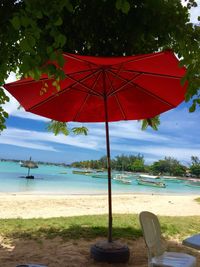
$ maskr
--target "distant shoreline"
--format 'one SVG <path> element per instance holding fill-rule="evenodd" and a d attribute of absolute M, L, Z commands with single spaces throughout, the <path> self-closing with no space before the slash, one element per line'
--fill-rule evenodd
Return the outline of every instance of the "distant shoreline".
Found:
<path fill-rule="evenodd" d="M 60 197 L 67 196 L 78 196 L 107 196 L 108 193 L 107 192 L 103 193 L 99 192 L 95 193 L 81 193 L 57 192 L 52 192 L 32 191 L 26 192 L 0 192 L 0 197 L 3 196 L 47 196 L 55 196 L 57 197 L 62 196 Z M 152 196 L 184 196 L 182 197 L 187 196 L 200 197 L 200 191 L 199 194 L 195 192 L 196 193 L 190 193 L 192 192 L 186 193 L 172 193 L 166 192 L 168 193 L 161 192 L 163 193 L 157 192 L 151 192 L 153 193 L 145 192 L 117 192 L 113 193 L 112 191 L 112 196 L 119 196 L 123 195 L 128 196 L 135 195 L 147 196 L 145 195 Z"/>

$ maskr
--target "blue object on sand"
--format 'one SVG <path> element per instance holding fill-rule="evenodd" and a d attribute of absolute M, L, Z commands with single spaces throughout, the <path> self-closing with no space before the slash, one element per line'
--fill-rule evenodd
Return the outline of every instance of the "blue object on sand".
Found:
<path fill-rule="evenodd" d="M 183 239 L 183 243 L 182 241 L 183 245 L 185 245 L 191 247 L 195 249 L 200 250 L 200 234 L 195 234 L 197 235 L 194 235 L 185 239 L 184 241 Z"/>

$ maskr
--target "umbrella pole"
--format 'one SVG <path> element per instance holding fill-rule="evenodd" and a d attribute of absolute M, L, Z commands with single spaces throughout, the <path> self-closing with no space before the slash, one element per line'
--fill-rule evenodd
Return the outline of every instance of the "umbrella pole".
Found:
<path fill-rule="evenodd" d="M 130 254 L 129 249 L 126 245 L 121 244 L 120 242 L 112 241 L 112 201 L 111 180 L 111 168 L 110 149 L 109 134 L 108 113 L 107 98 L 105 93 L 104 97 L 105 119 L 106 140 L 107 156 L 107 161 L 108 183 L 108 214 L 109 212 L 108 220 L 109 218 L 108 225 L 108 241 L 101 241 L 91 246 L 91 251 L 90 249 L 91 257 L 95 260 L 100 262 L 119 263 L 126 263 L 129 259 Z"/>
<path fill-rule="evenodd" d="M 110 153 L 110 148 L 109 133 L 108 116 L 107 103 L 107 99 L 105 96 L 104 100 L 105 112 L 105 123 L 106 135 L 106 139 L 107 157 L 107 163 L 108 181 L 108 211 L 109 215 L 108 228 L 108 242 L 112 242 L 112 197 L 111 180 L 111 170 Z"/>

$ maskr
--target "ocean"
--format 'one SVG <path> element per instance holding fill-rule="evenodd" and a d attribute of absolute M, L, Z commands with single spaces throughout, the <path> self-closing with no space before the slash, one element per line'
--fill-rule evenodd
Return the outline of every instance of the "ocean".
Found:
<path fill-rule="evenodd" d="M 90 176 L 72 173 L 73 168 L 50 165 L 39 165 L 39 168 L 35 169 L 31 169 L 30 174 L 34 175 L 35 179 L 27 179 L 23 178 L 27 175 L 27 169 L 20 166 L 20 164 L 15 162 L 2 162 L 0 164 L 0 192 L 3 193 L 46 194 L 107 194 L 107 179 L 99 178 L 93 178 Z M 164 194 L 187 195 L 192 194 L 196 195 L 200 194 L 200 186 L 188 186 L 184 180 L 178 183 L 165 180 L 166 188 L 160 188 L 141 185 L 138 185 L 136 178 L 138 178 L 137 173 L 127 179 L 131 179 L 131 184 L 122 184 L 112 179 L 112 193 L 115 194 L 132 194 L 136 193 L 147 194 Z"/>

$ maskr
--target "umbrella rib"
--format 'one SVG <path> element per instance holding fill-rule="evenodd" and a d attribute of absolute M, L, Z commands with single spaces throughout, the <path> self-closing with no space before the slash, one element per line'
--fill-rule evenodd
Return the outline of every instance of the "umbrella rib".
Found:
<path fill-rule="evenodd" d="M 81 104 L 80 108 L 75 115 L 73 119 L 73 121 L 76 121 L 77 117 L 78 117 L 83 109 L 83 108 L 87 101 L 90 96 L 88 93 L 84 99 L 83 103 Z"/>
<path fill-rule="evenodd" d="M 123 64 L 126 64 L 132 62 L 140 61 L 148 58 L 157 57 L 161 55 L 167 53 L 165 52 L 169 53 L 169 51 L 164 51 L 155 53 L 148 54 L 131 56 L 129 57 L 138 57 L 134 59 L 135 58 L 132 58 L 129 60 L 123 62 Z M 178 62 L 177 58 L 175 57 L 173 53 L 170 53 L 177 61 Z M 118 62 L 117 64 L 113 64 L 113 67 L 118 65 Z"/>
<path fill-rule="evenodd" d="M 149 72 L 134 70 L 123 70 L 123 72 L 134 73 L 136 72 L 142 74 L 146 74 L 154 76 L 164 77 L 178 79 L 182 78 L 184 76 L 179 75 L 181 76 L 177 76 L 166 74 L 161 74 L 157 73 Z M 110 70 L 112 71 L 111 68 Z M 114 69 L 113 67 L 112 69 Z"/>
<path fill-rule="evenodd" d="M 138 88 L 139 90 L 144 92 L 144 93 L 149 95 L 158 100 L 166 104 L 171 107 L 175 107 L 174 105 L 163 99 L 153 93 L 149 91 L 143 87 L 133 82 L 134 79 L 140 75 L 142 75 L 142 73 L 139 74 L 135 77 L 133 79 L 129 80 L 128 81 L 120 76 L 117 76 L 120 79 L 126 82 L 127 83 L 118 88 L 113 92 L 109 95 L 108 95 L 109 97 L 123 90 L 126 85 L 130 83 L 131 84 Z M 116 76 L 115 73 L 112 74 Z"/>
<path fill-rule="evenodd" d="M 167 53 L 163 51 L 161 52 L 154 53 L 152 54 L 141 55 L 137 56 L 140 58 L 132 59 L 128 60 L 123 62 L 123 64 L 127 63 L 132 62 L 143 60 L 147 58 L 156 57 L 161 55 L 162 54 Z M 100 65 L 89 61 L 88 61 L 85 59 L 78 58 L 72 54 L 68 53 L 63 54 L 68 57 L 81 62 L 85 62 L 92 65 L 98 66 Z M 120 64 L 118 63 L 114 64 L 113 65 L 113 66 L 116 65 Z M 105 58 L 105 59 L 108 57 L 99 57 L 101 58 Z M 126 58 L 124 57 L 122 56 L 122 58 Z M 114 56 L 113 58 L 115 58 Z"/>
<path fill-rule="evenodd" d="M 65 55 L 66 56 L 77 61 L 84 62 L 91 65 L 97 66 L 99 65 L 92 62 L 79 58 L 76 58 L 78 57 L 71 55 L 73 54 L 68 53 L 70 54 L 67 53 L 63 55 Z"/>
<path fill-rule="evenodd" d="M 121 104 L 117 95 L 115 93 L 114 98 L 115 96 L 116 100 L 121 112 L 124 119 L 125 121 L 127 117 L 126 116 L 123 108 Z"/>
<path fill-rule="evenodd" d="M 126 120 L 126 116 L 123 108 L 122 107 L 122 106 L 117 95 L 115 93 L 114 96 L 116 100 L 122 115 L 124 119 L 125 120 Z M 114 88 L 110 79 L 106 71 L 106 74 L 107 78 L 110 83 L 111 90 L 112 88 L 114 92 Z M 119 69 L 118 74 L 120 71 Z"/>
<path fill-rule="evenodd" d="M 118 74 L 122 71 L 122 67 L 124 66 L 124 63 L 121 63 L 118 68 L 116 74 L 116 75 L 120 75 Z M 105 72 L 107 77 L 109 80 L 111 85 L 110 88 L 112 89 L 113 88 L 112 83 L 107 73 L 109 71 L 107 71 Z M 110 90 L 111 92 L 113 92 L 109 89 L 107 93 L 108 95 Z M 108 68 L 111 70 L 112 70 L 112 67 Z"/>
<path fill-rule="evenodd" d="M 146 94 L 151 96 L 161 102 L 171 107 L 175 107 L 176 106 L 170 103 L 164 99 L 156 95 L 151 92 L 150 92 L 146 89 L 145 88 L 138 85 L 133 82 L 133 85 L 137 87 L 140 91 L 142 91 Z"/>
<path fill-rule="evenodd" d="M 24 79 L 23 81 L 18 80 L 20 81 L 17 81 L 17 84 L 16 81 L 9 84 L 16 83 L 15 86 L 21 86 L 23 84 L 27 84 L 27 83 L 29 84 L 42 81 L 42 82 L 44 81 L 48 81 L 56 79 L 52 77 L 46 77 L 44 78 L 45 77 L 41 78 L 38 80 L 31 79 L 33 80 Z M 88 70 L 81 70 L 83 71 L 75 72 L 70 73 L 71 76 L 73 74 L 82 74 L 80 73 L 88 72 Z M 97 68 L 92 68 L 94 69 L 90 69 L 90 71 L 97 71 Z M 66 76 L 68 76 L 69 74 L 67 74 L 65 73 Z"/>
<path fill-rule="evenodd" d="M 28 109 L 28 111 L 34 110 L 36 108 L 44 104 L 45 103 L 46 103 L 53 100 L 53 99 L 59 95 L 60 95 L 66 92 L 66 91 L 73 90 L 71 89 L 78 91 L 84 92 L 84 93 L 88 94 L 88 92 L 80 89 L 74 88 L 74 86 L 78 85 L 76 84 L 80 84 L 88 90 L 90 90 L 92 93 L 89 93 L 91 94 L 93 93 L 95 96 L 99 96 L 102 97 L 102 95 L 95 91 L 90 88 L 89 88 L 83 84 L 81 84 L 81 82 L 76 80 L 71 77 L 68 78 L 72 80 L 75 82 L 75 83 L 69 87 L 65 88 L 61 91 L 60 91 L 46 99 L 35 105 Z M 81 81 L 83 81 L 96 73 L 99 73 L 100 71 L 101 70 L 96 70 L 95 72 L 90 74 L 82 79 Z"/>
<path fill-rule="evenodd" d="M 126 82 L 126 83 L 114 90 L 109 94 L 108 93 L 108 97 L 113 96 L 111 95 L 115 94 L 120 91 L 123 90 L 124 87 L 128 84 L 133 83 L 131 82 L 137 78 L 137 77 L 141 75 L 141 73 L 136 74 L 132 79 L 128 80 L 125 79 L 120 76 L 116 76 L 118 75 L 110 71 L 108 72 L 110 72 L 116 77 L 119 79 L 120 79 L 125 82 Z"/>
<path fill-rule="evenodd" d="M 83 109 L 85 104 L 86 104 L 86 103 L 88 99 L 88 98 L 92 95 L 88 93 L 83 101 L 83 103 L 81 104 L 79 109 L 74 117 L 73 121 L 74 120 L 75 122 L 78 116 L 79 116 Z M 96 85 L 101 74 L 100 70 L 98 74 L 98 75 L 93 85 L 91 90 L 93 90 Z"/>
<path fill-rule="evenodd" d="M 71 80 L 75 81 L 75 85 L 74 83 L 71 87 L 73 87 L 78 84 L 82 86 L 89 91 L 93 93 L 93 95 L 99 96 L 102 97 L 103 95 L 96 91 L 92 89 L 86 85 L 82 83 L 85 79 L 90 78 L 90 76 L 94 76 L 92 75 L 97 74 L 101 72 L 101 70 L 96 70 L 96 71 L 83 79 L 79 81 L 73 78 L 69 75 L 68 76 Z M 89 93 L 88 92 L 83 90 L 83 92 Z"/>

